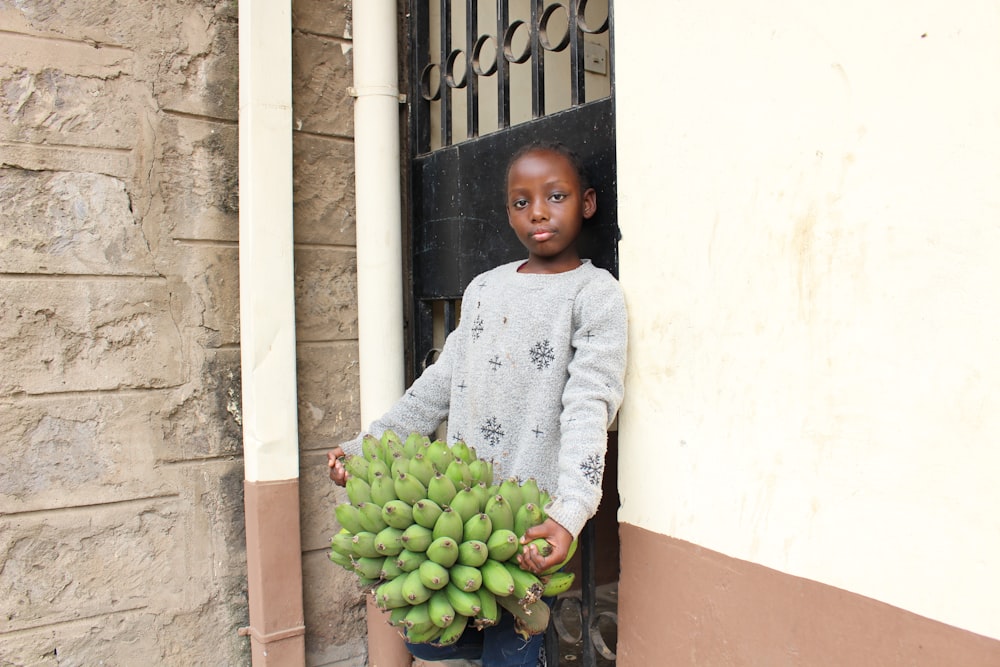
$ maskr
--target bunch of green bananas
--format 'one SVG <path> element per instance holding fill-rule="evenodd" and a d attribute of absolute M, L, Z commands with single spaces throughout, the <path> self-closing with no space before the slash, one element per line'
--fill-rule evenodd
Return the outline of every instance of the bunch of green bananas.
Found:
<path fill-rule="evenodd" d="M 574 555 L 577 543 L 574 539 L 566 560 L 538 576 L 519 567 L 516 560 L 525 530 L 545 521 L 549 495 L 532 479 L 521 481 L 512 477 L 495 484 L 492 463 L 478 458 L 474 449 L 459 441 L 451 445 L 413 432 L 404 441 L 390 429 L 379 438 L 367 435 L 362 440 L 362 455 L 346 457 L 348 503 L 337 504 L 335 513 L 342 530 L 332 538 L 330 560 L 357 574 L 380 608 L 390 610 L 390 622 L 403 630 L 408 642 L 448 645 L 457 641 L 469 626 L 480 629 L 496 624 L 503 608 L 515 615 L 517 631 L 526 638 L 544 631 L 549 621 L 549 607 L 540 599 L 564 593 L 573 583 L 574 574 L 559 571 Z M 551 547 L 544 539 L 535 543 L 544 556 Z"/>

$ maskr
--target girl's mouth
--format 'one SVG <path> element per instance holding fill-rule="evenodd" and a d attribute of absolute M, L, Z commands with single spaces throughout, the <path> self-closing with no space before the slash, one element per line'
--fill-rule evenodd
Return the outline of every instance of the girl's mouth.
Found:
<path fill-rule="evenodd" d="M 543 242 L 548 240 L 554 236 L 554 232 L 546 229 L 540 229 L 532 232 L 531 237 L 534 241 L 539 242 Z"/>

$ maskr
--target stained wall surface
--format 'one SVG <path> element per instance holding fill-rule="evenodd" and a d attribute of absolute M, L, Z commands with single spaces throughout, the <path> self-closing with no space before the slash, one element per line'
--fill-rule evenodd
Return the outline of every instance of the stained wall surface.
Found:
<path fill-rule="evenodd" d="M 235 2 L 145 0 L 0 3 L 0 460 L 0 665 L 96 664 L 249 664 L 248 640 L 237 632 L 247 621 L 241 428 L 238 272 L 237 85 L 238 28 Z M 351 53 L 349 2 L 295 1 L 293 7 L 295 243 L 303 550 L 308 660 L 310 665 L 354 665 L 364 653 L 363 601 L 353 581 L 326 560 L 326 547 L 335 528 L 329 508 L 339 498 L 321 469 L 324 448 L 358 429 L 352 115 L 350 99 Z"/>
<path fill-rule="evenodd" d="M 615 4 L 621 275 L 632 319 L 626 403 L 620 419 L 622 522 L 669 540 L 849 592 L 978 635 L 1000 640 L 1000 576 L 989 555 L 1000 550 L 998 465 L 1000 428 L 1000 320 L 995 313 L 1000 245 L 1000 123 L 1000 12 L 995 3 L 977 0 L 944 3 L 768 2 L 620 3 Z M 766 596 L 749 613 L 770 614 Z M 739 654 L 729 664 L 758 664 Z"/>

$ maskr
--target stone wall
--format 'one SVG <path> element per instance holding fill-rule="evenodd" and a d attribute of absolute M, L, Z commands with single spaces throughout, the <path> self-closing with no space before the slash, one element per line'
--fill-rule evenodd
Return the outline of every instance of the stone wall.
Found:
<path fill-rule="evenodd" d="M 249 642 L 237 632 L 247 621 L 240 412 L 237 136 L 237 12 L 235 1 L 161 0 L 0 0 L 0 459 L 0 665 L 249 665 Z M 352 119 L 350 99 L 350 21 L 348 0 L 298 0 L 293 3 L 296 282 L 302 462 L 302 534 L 309 665 L 362 665 L 364 642 L 363 602 L 354 581 L 325 560 L 338 493 L 324 476 L 324 450 L 358 430 Z"/>

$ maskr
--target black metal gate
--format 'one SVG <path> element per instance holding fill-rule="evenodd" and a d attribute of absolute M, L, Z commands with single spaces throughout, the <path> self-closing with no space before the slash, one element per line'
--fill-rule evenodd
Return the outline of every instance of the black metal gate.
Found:
<path fill-rule="evenodd" d="M 533 139 L 562 141 L 581 154 L 598 197 L 598 213 L 581 232 L 580 254 L 617 276 L 617 221 L 613 85 L 613 33 L 611 0 L 456 0 L 409 0 L 409 172 L 410 258 L 409 381 L 433 360 L 437 345 L 457 324 L 459 301 L 468 282 L 480 272 L 526 255 L 506 221 L 503 186 L 508 158 L 519 146 Z M 591 520 L 581 534 L 579 596 L 558 600 L 546 642 L 549 667 L 559 666 L 559 637 L 580 647 L 582 665 L 590 667 L 616 659 L 600 628 L 618 622 L 614 611 L 597 612 L 595 524 Z M 608 80 L 598 95 L 587 95 L 588 69 L 592 79 L 603 65 Z M 617 493 L 606 493 L 604 497 L 615 504 L 605 512 L 617 512 Z M 612 542 L 617 559 L 617 531 Z"/>

